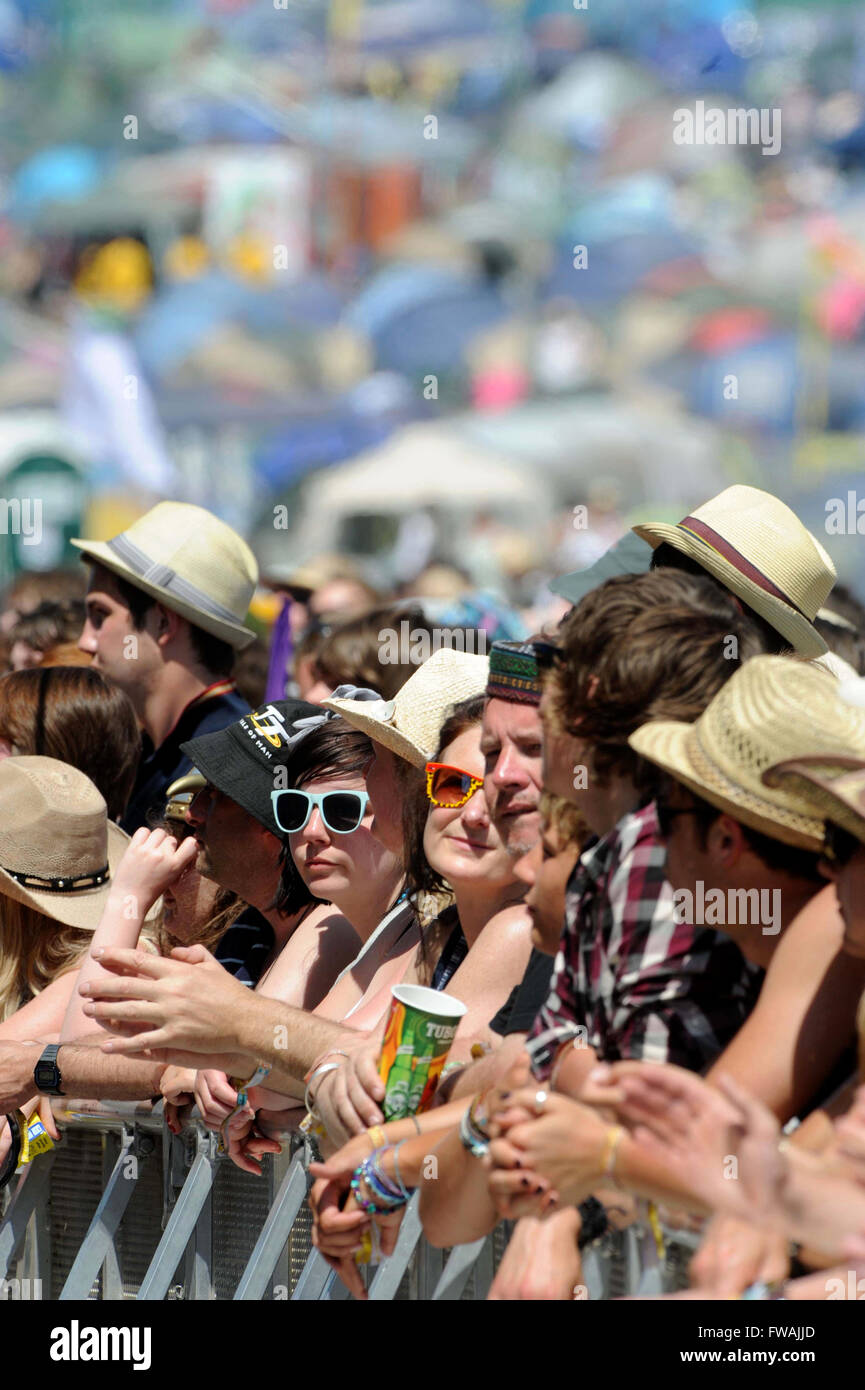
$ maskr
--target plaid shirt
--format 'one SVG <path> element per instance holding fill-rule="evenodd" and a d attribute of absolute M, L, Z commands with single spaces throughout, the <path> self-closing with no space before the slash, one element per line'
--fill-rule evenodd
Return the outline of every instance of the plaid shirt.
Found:
<path fill-rule="evenodd" d="M 588 1043 L 603 1061 L 631 1059 L 671 1062 L 701 1073 L 711 1064 L 740 1027 L 755 1003 L 764 972 L 746 963 L 737 946 L 721 934 L 674 921 L 672 888 L 665 877 L 665 847 L 659 836 L 654 803 L 623 817 L 611 832 L 584 852 L 567 887 L 565 926 L 555 964 L 549 997 L 536 1018 L 531 1039 L 566 1024 L 584 1025 Z M 537 1049 L 538 1074 L 546 1074 L 558 1042 Z"/>

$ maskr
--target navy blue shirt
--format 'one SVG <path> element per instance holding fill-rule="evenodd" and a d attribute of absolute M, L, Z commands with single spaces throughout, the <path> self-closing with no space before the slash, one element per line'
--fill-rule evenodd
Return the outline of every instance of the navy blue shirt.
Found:
<path fill-rule="evenodd" d="M 151 817 L 161 818 L 164 812 L 166 790 L 178 778 L 191 770 L 192 765 L 188 757 L 181 752 L 181 744 L 198 736 L 220 730 L 233 723 L 249 711 L 249 705 L 235 690 L 199 698 L 188 705 L 162 744 L 156 749 L 147 735 L 142 734 L 142 756 L 129 802 L 119 824 L 131 836 L 140 826 L 149 826 Z"/>

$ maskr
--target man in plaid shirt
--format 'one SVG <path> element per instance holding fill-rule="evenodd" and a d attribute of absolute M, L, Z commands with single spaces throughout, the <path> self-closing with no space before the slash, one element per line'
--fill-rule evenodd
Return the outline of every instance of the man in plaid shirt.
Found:
<path fill-rule="evenodd" d="M 755 1004 L 763 972 L 747 964 L 737 946 L 724 934 L 674 921 L 672 890 L 664 875 L 665 853 L 652 798 L 656 774 L 626 743 L 632 730 L 653 719 L 695 720 L 741 662 L 765 649 L 761 632 L 712 581 L 671 570 L 616 577 L 592 592 L 564 619 L 543 698 L 545 789 L 575 803 L 596 839 L 584 850 L 569 884 L 565 925 L 549 993 L 528 1039 L 539 1076 L 555 1072 L 557 1089 L 574 1091 L 597 1060 L 645 1059 L 674 1063 L 704 1072 L 735 1034 Z M 561 1066 L 554 1066 L 557 1053 L 576 1031 L 576 1047 L 562 1051 Z"/>
<path fill-rule="evenodd" d="M 660 840 L 654 802 L 621 818 L 612 831 L 585 850 L 569 883 L 566 904 L 566 925 L 557 956 L 549 997 L 541 1008 L 531 1034 L 539 1074 L 548 1074 L 566 1025 L 581 1025 L 580 1041 L 602 1060 L 637 1059 L 670 1062 L 703 1072 L 739 1028 L 756 1001 L 763 972 L 746 964 L 736 944 L 714 931 L 675 921 L 672 889 L 665 877 L 665 844 Z"/>

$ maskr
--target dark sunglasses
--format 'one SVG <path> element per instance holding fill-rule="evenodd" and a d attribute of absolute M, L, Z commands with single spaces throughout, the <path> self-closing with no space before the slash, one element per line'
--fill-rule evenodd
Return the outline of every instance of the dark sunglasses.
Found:
<path fill-rule="evenodd" d="M 855 836 L 832 821 L 825 821 L 824 842 L 822 853 L 822 857 L 835 867 L 839 869 L 844 868 L 852 859 L 864 843 Z"/>
<path fill-rule="evenodd" d="M 358 829 L 363 820 L 369 800 L 369 793 L 352 790 L 335 790 L 318 794 L 312 794 L 299 789 L 274 790 L 271 795 L 274 818 L 280 830 L 288 834 L 302 831 L 309 820 L 313 807 L 317 807 L 326 828 L 334 834 L 348 834 Z"/>
<path fill-rule="evenodd" d="M 453 766 L 432 762 L 426 764 L 428 798 L 435 806 L 452 809 L 462 807 L 483 785 L 483 780 Z"/>

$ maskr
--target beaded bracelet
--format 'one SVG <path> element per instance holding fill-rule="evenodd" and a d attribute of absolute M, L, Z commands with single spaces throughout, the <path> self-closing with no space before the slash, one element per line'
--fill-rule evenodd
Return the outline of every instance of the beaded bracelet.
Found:
<path fill-rule="evenodd" d="M 394 1195 L 380 1188 L 374 1178 L 370 1168 L 370 1162 L 367 1158 L 355 1170 L 350 1183 L 351 1189 L 359 1205 L 369 1215 L 386 1214 L 397 1209 L 405 1204 L 406 1198 L 398 1193 Z M 373 1193 L 373 1197 L 365 1196 L 360 1188 L 362 1183 L 369 1193 Z"/>
<path fill-rule="evenodd" d="M 385 1198 L 402 1198 L 406 1195 L 384 1171 L 381 1165 L 381 1160 L 385 1152 L 389 1152 L 392 1146 L 388 1146 L 376 1151 L 364 1161 L 364 1172 L 368 1186 L 371 1186 Z"/>

